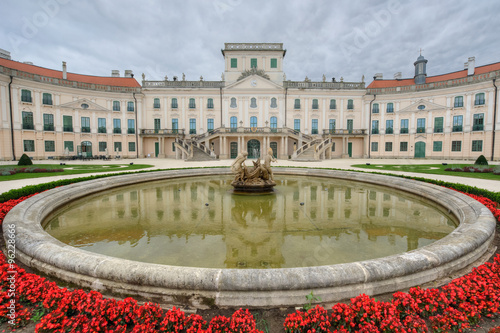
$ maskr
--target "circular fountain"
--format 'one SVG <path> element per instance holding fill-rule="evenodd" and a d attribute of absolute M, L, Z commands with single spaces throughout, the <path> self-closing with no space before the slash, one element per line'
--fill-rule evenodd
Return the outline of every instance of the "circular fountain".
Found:
<path fill-rule="evenodd" d="M 473 199 L 448 189 L 424 183 L 386 176 L 333 170 L 281 168 L 274 171 L 276 184 L 274 193 L 261 196 L 235 196 L 228 188 L 234 173 L 226 168 L 172 170 L 111 177 L 79 183 L 43 192 L 17 205 L 5 218 L 3 227 L 16 225 L 16 259 L 45 273 L 76 284 L 105 292 L 139 296 L 159 302 L 200 307 L 206 306 L 269 307 L 302 305 L 306 295 L 312 291 L 326 303 L 350 298 L 362 293 L 373 295 L 396 291 L 444 277 L 473 263 L 485 254 L 494 236 L 496 222 L 488 209 Z M 106 225 L 107 234 L 96 231 L 107 214 L 114 224 Z M 123 253 L 105 247 L 109 242 L 128 246 Z M 90 215 L 86 221 L 71 225 L 71 216 Z M 145 252 L 147 248 L 167 255 L 167 261 Z M 225 233 L 218 233 L 208 228 L 213 222 Z M 378 247 L 377 239 L 387 244 L 390 251 Z M 94 206 L 99 202 L 105 207 L 101 212 Z M 359 256 L 346 260 L 348 252 Z M 418 237 L 417 226 L 425 230 Z M 406 207 L 406 211 L 393 210 L 398 207 Z M 186 213 L 186 220 L 179 219 Z"/>

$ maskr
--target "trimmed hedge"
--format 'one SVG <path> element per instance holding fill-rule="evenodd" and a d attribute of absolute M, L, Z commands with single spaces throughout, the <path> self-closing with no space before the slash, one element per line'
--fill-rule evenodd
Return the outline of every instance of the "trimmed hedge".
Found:
<path fill-rule="evenodd" d="M 477 159 L 474 164 L 477 165 L 488 165 L 488 163 L 484 155 L 480 155 Z"/>
<path fill-rule="evenodd" d="M 18 165 L 19 166 L 24 166 L 33 165 L 33 163 L 30 158 L 27 154 L 23 154 L 19 160 Z"/>

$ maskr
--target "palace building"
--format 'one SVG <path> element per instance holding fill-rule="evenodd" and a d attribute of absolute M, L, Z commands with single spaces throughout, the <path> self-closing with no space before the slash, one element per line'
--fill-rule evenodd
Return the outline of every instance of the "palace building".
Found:
<path fill-rule="evenodd" d="M 348 82 L 332 79 L 292 81 L 286 77 L 283 66 L 286 51 L 281 43 L 225 43 L 222 53 L 224 70 L 220 81 L 188 80 L 183 77 L 166 77 L 161 81 L 150 81 L 143 75 L 140 84 L 128 70 L 122 78 L 117 70 L 109 78 L 69 73 L 64 62 L 61 72 L 11 60 L 7 51 L 0 54 L 0 160 L 15 160 L 25 153 L 33 159 L 143 157 L 172 158 L 190 160 L 225 159 L 235 158 L 242 149 L 248 151 L 250 159 L 258 157 L 270 147 L 277 158 L 309 161 L 336 158 L 407 158 L 474 159 L 483 154 L 489 160 L 500 160 L 500 138 L 497 134 L 500 123 L 496 78 L 500 73 L 500 63 L 476 67 L 474 57 L 469 58 L 462 71 L 428 77 L 426 70 L 427 60 L 420 56 L 415 62 L 415 77 L 402 79 L 400 72 L 388 81 L 378 73 L 367 87 L 364 82 Z"/>

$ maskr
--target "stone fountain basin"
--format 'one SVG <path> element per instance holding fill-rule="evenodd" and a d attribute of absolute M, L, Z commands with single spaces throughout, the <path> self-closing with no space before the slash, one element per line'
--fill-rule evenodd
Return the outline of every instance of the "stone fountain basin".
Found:
<path fill-rule="evenodd" d="M 305 304 L 305 296 L 312 291 L 326 303 L 334 302 L 354 297 L 362 293 L 374 295 L 397 291 L 445 277 L 477 261 L 486 254 L 495 234 L 496 221 L 490 211 L 476 200 L 452 190 L 426 183 L 396 177 L 353 172 L 316 169 L 274 168 L 275 179 L 288 175 L 338 178 L 386 186 L 418 195 L 430 200 L 443 207 L 459 221 L 459 226 L 447 236 L 431 244 L 415 250 L 387 257 L 357 262 L 325 266 L 273 269 L 218 269 L 170 266 L 132 261 L 89 252 L 66 245 L 46 233 L 41 226 L 42 221 L 54 211 L 74 200 L 100 191 L 127 185 L 166 179 L 199 176 L 230 175 L 231 171 L 225 168 L 172 170 L 117 176 L 83 182 L 49 190 L 32 197 L 15 206 L 3 220 L 4 238 L 7 228 L 16 229 L 16 259 L 44 273 L 77 285 L 107 293 L 135 296 L 162 303 L 198 307 L 216 306 L 223 307 L 268 307 L 299 306 Z"/>

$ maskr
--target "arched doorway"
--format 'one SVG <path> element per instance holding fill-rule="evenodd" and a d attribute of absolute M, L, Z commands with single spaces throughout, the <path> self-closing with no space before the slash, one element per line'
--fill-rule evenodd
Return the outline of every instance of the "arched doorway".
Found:
<path fill-rule="evenodd" d="M 231 159 L 235 159 L 237 157 L 238 153 L 238 143 L 236 142 L 231 142 L 230 145 L 230 157 Z"/>
<path fill-rule="evenodd" d="M 252 139 L 248 141 L 247 146 L 248 158 L 260 158 L 260 143 L 259 141 L 255 139 Z"/>
<path fill-rule="evenodd" d="M 425 149 L 426 145 L 425 142 L 421 142 L 423 141 L 419 142 L 416 142 L 415 144 L 415 148 L 414 157 L 417 158 L 425 158 Z"/>
<path fill-rule="evenodd" d="M 278 147 L 277 149 L 278 145 L 277 142 L 270 142 L 270 148 L 271 148 L 273 152 L 273 155 L 276 159 L 277 157 L 277 153 Z"/>
<path fill-rule="evenodd" d="M 81 152 L 83 157 L 92 157 L 92 143 L 89 141 L 84 141 L 82 142 L 81 143 Z"/>

